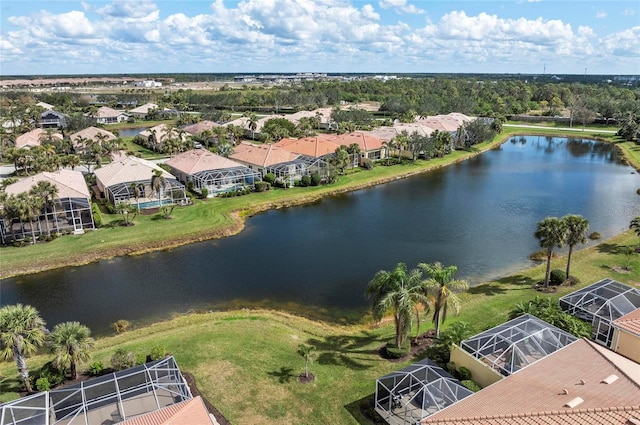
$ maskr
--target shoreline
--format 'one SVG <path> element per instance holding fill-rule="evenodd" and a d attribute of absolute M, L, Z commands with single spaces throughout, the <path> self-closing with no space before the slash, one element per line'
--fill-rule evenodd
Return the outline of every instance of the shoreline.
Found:
<path fill-rule="evenodd" d="M 348 183 L 341 187 L 335 188 L 328 187 L 319 193 L 313 193 L 302 195 L 295 195 L 289 198 L 276 201 L 260 201 L 240 209 L 229 211 L 231 223 L 220 226 L 215 225 L 198 233 L 191 233 L 185 236 L 177 235 L 168 239 L 150 241 L 139 244 L 126 245 L 126 241 L 115 245 L 112 249 L 93 252 L 84 252 L 38 264 L 31 264 L 13 269 L 9 266 L 0 268 L 0 280 L 67 267 L 75 267 L 119 257 L 143 255 L 148 253 L 173 249 L 189 244 L 225 238 L 239 234 L 244 230 L 246 219 L 266 211 L 308 205 L 328 197 L 340 195 L 377 186 L 446 167 L 469 159 L 500 146 L 512 137 L 536 135 L 562 137 L 550 131 L 513 128 L 513 131 L 507 131 L 495 136 L 492 141 L 470 151 L 459 151 L 461 156 L 450 160 L 431 165 L 428 161 L 424 166 L 407 171 L 401 171 L 391 175 L 354 183 Z M 581 137 L 611 143 L 611 141 L 594 135 L 575 135 Z M 624 150 L 614 146 L 627 160 Z M 7 247 L 3 249 L 25 249 Z M 100 228 L 93 232 L 100 232 Z"/>

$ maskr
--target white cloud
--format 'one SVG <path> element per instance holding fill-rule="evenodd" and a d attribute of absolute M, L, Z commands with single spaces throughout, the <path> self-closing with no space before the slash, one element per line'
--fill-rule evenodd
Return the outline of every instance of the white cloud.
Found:
<path fill-rule="evenodd" d="M 622 14 L 624 15 L 622 16 L 631 16 L 635 15 L 635 12 L 637 12 L 633 9 L 625 9 Z"/>
<path fill-rule="evenodd" d="M 145 19 L 151 15 L 155 15 L 158 11 L 157 5 L 152 0 L 117 0 L 101 8 L 96 9 L 96 13 L 106 17 L 130 19 Z"/>
<path fill-rule="evenodd" d="M 406 0 L 379 0 L 379 6 L 383 9 L 395 9 L 397 13 L 416 14 L 425 14 L 424 10 L 417 7 L 413 4 L 408 4 Z"/>
<path fill-rule="evenodd" d="M 599 10 L 596 14 L 596 18 L 600 19 L 608 17 L 606 11 L 602 10 Z"/>

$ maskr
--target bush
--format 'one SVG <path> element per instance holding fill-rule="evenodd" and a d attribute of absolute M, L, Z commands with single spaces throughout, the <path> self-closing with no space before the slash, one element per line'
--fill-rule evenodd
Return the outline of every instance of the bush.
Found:
<path fill-rule="evenodd" d="M 50 387 L 54 387 L 61 384 L 64 380 L 65 374 L 65 370 L 59 370 L 51 361 L 44 364 L 37 375 L 38 379 L 46 379 Z M 37 379 L 36 384 L 37 386 Z"/>
<path fill-rule="evenodd" d="M 102 362 L 98 361 L 91 363 L 88 368 L 88 372 L 90 376 L 99 376 L 103 373 L 104 369 L 104 366 Z"/>
<path fill-rule="evenodd" d="M 549 285 L 554 286 L 558 286 L 562 284 L 566 279 L 566 274 L 563 270 L 557 269 L 553 269 L 550 274 Z"/>
<path fill-rule="evenodd" d="M 123 370 L 132 367 L 136 365 L 136 356 L 133 352 L 127 351 L 120 347 L 112 356 L 110 362 L 112 367 L 117 370 Z"/>
<path fill-rule="evenodd" d="M 91 205 L 91 211 L 93 216 L 94 222 L 96 228 L 102 227 L 103 223 L 103 221 L 101 213 L 98 205 L 97 204 L 92 202 Z"/>
<path fill-rule="evenodd" d="M 547 251 L 545 250 L 540 250 L 535 252 L 534 252 L 529 255 L 529 259 L 533 261 L 545 261 L 547 257 Z"/>
<path fill-rule="evenodd" d="M 482 389 L 475 381 L 469 380 L 462 380 L 461 383 L 464 386 L 468 389 L 474 392 L 477 392 L 481 390 Z"/>
<path fill-rule="evenodd" d="M 593 232 L 589 235 L 589 239 L 594 240 L 596 240 L 601 239 L 601 235 L 597 232 Z"/>
<path fill-rule="evenodd" d="M 311 186 L 318 186 L 321 184 L 322 178 L 318 172 L 313 172 L 311 175 Z"/>
<path fill-rule="evenodd" d="M 52 388 L 51 387 L 50 383 L 46 377 L 41 377 L 36 380 L 36 387 L 38 391 L 48 391 Z"/>
<path fill-rule="evenodd" d="M 369 170 L 373 169 L 374 165 L 373 161 L 372 161 L 368 158 L 362 158 L 361 161 L 361 167 L 367 170 Z"/>
<path fill-rule="evenodd" d="M 471 380 L 472 376 L 471 372 L 468 368 L 464 367 L 460 367 L 457 371 L 457 375 L 456 377 L 462 381 L 463 380 Z"/>
<path fill-rule="evenodd" d="M 150 353 L 150 357 L 152 361 L 163 359 L 166 355 L 166 348 L 163 346 L 154 346 L 153 348 L 152 346 Z"/>
<path fill-rule="evenodd" d="M 135 365 L 140 365 L 145 364 L 148 360 L 146 355 L 142 354 L 135 354 Z"/>
<path fill-rule="evenodd" d="M 129 328 L 131 324 L 128 320 L 122 320 L 122 319 L 115 322 L 112 325 L 112 329 L 118 334 L 126 332 Z"/>
<path fill-rule="evenodd" d="M 306 187 L 311 185 L 311 178 L 309 175 L 305 175 L 301 178 L 300 183 L 300 184 L 302 187 Z"/>
<path fill-rule="evenodd" d="M 258 192 L 263 192 L 269 190 L 271 184 L 265 181 L 258 181 L 254 183 L 255 189 L 255 191 Z"/>
<path fill-rule="evenodd" d="M 409 354 L 410 348 L 408 345 L 404 347 L 398 347 L 393 343 L 388 343 L 385 347 L 385 351 L 387 355 L 387 357 L 394 359 L 402 358 L 403 357 Z"/>
<path fill-rule="evenodd" d="M 263 177 L 263 181 L 268 182 L 266 183 L 273 184 L 276 180 L 276 178 L 274 174 L 272 173 L 268 173 Z"/>
<path fill-rule="evenodd" d="M 207 198 L 209 194 L 209 190 L 206 188 L 202 188 L 201 191 L 201 196 L 204 200 L 205 199 Z"/>

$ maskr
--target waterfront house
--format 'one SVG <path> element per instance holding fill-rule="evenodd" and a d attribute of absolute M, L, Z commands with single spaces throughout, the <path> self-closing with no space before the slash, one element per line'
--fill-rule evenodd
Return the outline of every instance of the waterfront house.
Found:
<path fill-rule="evenodd" d="M 94 118 L 98 124 L 114 124 L 127 121 L 129 119 L 129 115 L 125 112 L 116 110 L 109 107 L 103 106 L 98 109 L 95 113 L 89 115 Z"/>
<path fill-rule="evenodd" d="M 37 128 L 32 130 L 17 137 L 15 141 L 15 148 L 32 148 L 41 145 L 43 141 L 50 137 L 54 140 L 58 140 L 59 141 L 63 140 L 63 136 L 59 133 L 55 133 L 39 128 Z"/>
<path fill-rule="evenodd" d="M 72 143 L 76 151 L 81 150 L 85 147 L 86 141 L 92 141 L 96 142 L 101 143 L 105 141 L 113 141 L 118 138 L 112 133 L 104 129 L 96 127 L 89 127 L 74 133 L 69 136 Z"/>

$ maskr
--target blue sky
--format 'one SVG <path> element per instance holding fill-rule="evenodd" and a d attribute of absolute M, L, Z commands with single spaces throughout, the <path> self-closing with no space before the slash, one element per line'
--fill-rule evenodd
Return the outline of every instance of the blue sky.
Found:
<path fill-rule="evenodd" d="M 351 0 L 293 0 L 195 1 L 177 0 L 55 1 L 1 0 L 0 5 L 0 75 L 33 74 L 73 74 L 167 72 L 350 72 L 401 73 L 405 72 L 540 73 L 559 74 L 599 74 L 640 74 L 640 1 L 520 0 L 513 1 Z"/>

